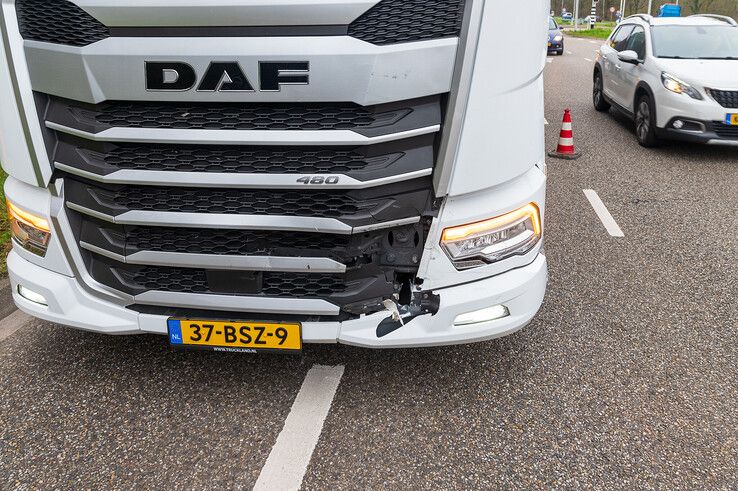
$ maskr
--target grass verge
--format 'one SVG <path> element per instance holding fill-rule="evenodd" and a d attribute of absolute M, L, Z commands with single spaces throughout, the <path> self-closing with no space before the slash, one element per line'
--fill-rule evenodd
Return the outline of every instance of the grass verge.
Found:
<path fill-rule="evenodd" d="M 612 32 L 612 28 L 596 28 L 594 29 L 590 29 L 575 31 L 567 31 L 566 34 L 575 37 L 583 38 L 604 39 L 608 38 Z"/>
<path fill-rule="evenodd" d="M 11 247 L 11 238 L 10 225 L 5 204 L 4 185 L 7 175 L 1 168 L 0 170 L 0 244 L 0 277 L 3 277 L 7 275 L 7 268 L 6 259 Z"/>

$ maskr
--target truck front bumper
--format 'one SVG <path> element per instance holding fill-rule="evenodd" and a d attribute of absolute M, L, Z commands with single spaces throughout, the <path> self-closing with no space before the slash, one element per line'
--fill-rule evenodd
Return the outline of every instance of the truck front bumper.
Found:
<path fill-rule="evenodd" d="M 437 314 L 417 317 L 399 329 L 383 337 L 377 336 L 377 325 L 390 314 L 380 313 L 345 322 L 303 323 L 303 335 L 305 343 L 339 343 L 365 347 L 380 348 L 416 347 L 460 344 L 488 340 L 512 333 L 528 324 L 538 311 L 543 301 L 547 279 L 546 257 L 540 253 L 532 263 L 492 277 L 458 286 L 435 290 L 440 297 L 440 308 Z M 45 269 L 28 261 L 14 250 L 8 257 L 8 268 L 15 301 L 19 308 L 33 316 L 52 322 L 85 330 L 108 334 L 167 334 L 167 316 L 142 314 L 94 296 L 83 289 L 77 279 Z M 458 327 L 453 324 L 457 316 L 497 305 L 504 305 L 510 313 L 506 317 Z M 44 297 L 46 306 L 30 301 L 18 293 L 20 285 Z"/>

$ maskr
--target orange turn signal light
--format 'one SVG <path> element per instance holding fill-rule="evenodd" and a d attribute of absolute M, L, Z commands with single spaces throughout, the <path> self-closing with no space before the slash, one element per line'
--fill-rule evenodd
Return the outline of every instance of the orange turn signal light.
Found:
<path fill-rule="evenodd" d="M 541 233 L 542 228 L 539 208 L 534 202 L 501 216 L 469 224 L 447 228 L 443 231 L 442 238 L 442 242 L 452 242 L 461 240 L 481 234 L 486 233 L 505 228 L 513 224 L 530 218 L 533 225 L 533 231 L 538 237 Z"/>

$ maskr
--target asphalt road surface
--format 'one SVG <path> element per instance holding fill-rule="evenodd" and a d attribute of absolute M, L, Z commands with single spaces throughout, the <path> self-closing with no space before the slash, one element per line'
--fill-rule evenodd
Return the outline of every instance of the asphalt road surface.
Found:
<path fill-rule="evenodd" d="M 589 41 L 567 38 L 567 54 L 546 64 L 548 146 L 554 148 L 564 107 L 572 107 L 576 143 L 585 156 L 576 161 L 549 161 L 546 251 L 550 261 L 550 285 L 543 310 L 530 326 L 513 336 L 482 344 L 444 348 L 377 352 L 342 346 L 308 346 L 304 357 L 249 356 L 170 351 L 163 336 L 105 337 L 32 320 L 0 342 L 0 488 L 251 488 L 268 489 L 296 477 L 304 489 L 330 489 L 637 488 L 735 488 L 738 466 L 738 149 L 672 144 L 651 151 L 639 147 L 627 120 L 594 112 L 590 100 L 592 61 L 597 46 Z M 600 218 L 611 218 L 624 236 L 613 236 Z"/>

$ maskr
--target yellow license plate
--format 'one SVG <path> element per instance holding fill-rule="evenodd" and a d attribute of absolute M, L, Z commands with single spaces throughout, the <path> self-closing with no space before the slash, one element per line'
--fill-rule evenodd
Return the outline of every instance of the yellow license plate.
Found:
<path fill-rule="evenodd" d="M 738 114 L 727 114 L 726 117 L 726 124 L 729 125 L 738 125 Z"/>
<path fill-rule="evenodd" d="M 297 323 L 285 323 L 242 321 L 215 321 L 192 319 L 168 319 L 168 329 L 171 346 L 178 347 L 200 348 L 226 352 L 233 352 L 252 353 L 270 351 L 299 353 L 302 348 L 301 325 Z"/>
<path fill-rule="evenodd" d="M 550 42 L 548 42 L 548 47 L 551 47 L 552 45 L 552 43 Z"/>

